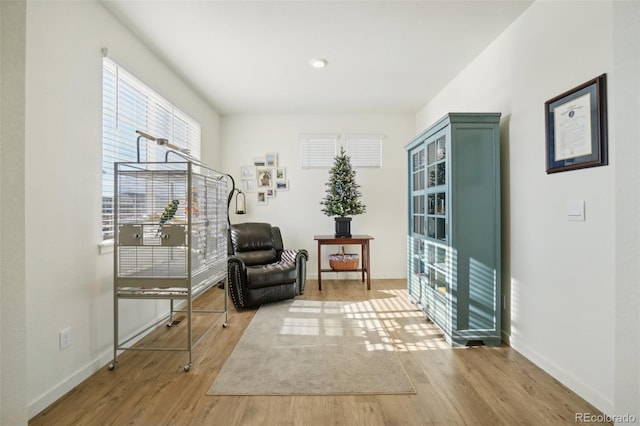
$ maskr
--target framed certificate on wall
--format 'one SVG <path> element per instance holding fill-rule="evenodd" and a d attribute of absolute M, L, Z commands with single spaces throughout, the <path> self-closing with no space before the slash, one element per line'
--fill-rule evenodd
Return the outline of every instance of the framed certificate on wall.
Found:
<path fill-rule="evenodd" d="M 546 150 L 546 173 L 551 173 L 604 165 L 608 165 L 607 123 L 606 74 L 601 75 L 551 99 L 545 103 Z"/>

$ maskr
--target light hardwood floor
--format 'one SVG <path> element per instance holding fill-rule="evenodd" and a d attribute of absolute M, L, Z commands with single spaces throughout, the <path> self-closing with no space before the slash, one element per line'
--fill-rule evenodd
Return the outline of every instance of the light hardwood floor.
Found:
<path fill-rule="evenodd" d="M 207 396 L 206 393 L 254 315 L 254 310 L 236 311 L 231 305 L 228 328 L 214 327 L 195 349 L 192 369 L 187 374 L 182 370 L 188 356 L 185 352 L 127 351 L 120 355 L 117 367 L 111 372 L 106 366 L 31 420 L 30 425 L 308 425 L 556 425 L 576 423 L 576 413 L 602 414 L 592 406 L 508 346 L 452 348 L 447 345 L 438 329 L 407 301 L 405 280 L 373 280 L 370 292 L 358 281 L 323 280 L 323 292 L 317 291 L 317 281 L 309 280 L 303 298 L 317 300 L 370 300 L 397 347 L 399 356 L 417 391 L 416 395 L 288 396 Z M 174 330 L 161 326 L 143 341 L 169 344 L 179 331 L 179 325 Z M 215 288 L 195 302 L 209 306 L 221 300 L 223 291 Z M 212 320 L 211 316 L 199 316 L 194 323 L 194 335 L 201 333 Z"/>

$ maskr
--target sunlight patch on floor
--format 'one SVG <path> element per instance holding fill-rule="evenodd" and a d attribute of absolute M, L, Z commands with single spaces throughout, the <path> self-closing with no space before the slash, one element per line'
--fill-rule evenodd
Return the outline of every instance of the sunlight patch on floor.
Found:
<path fill-rule="evenodd" d="M 450 345 L 445 340 L 443 334 L 436 325 L 426 319 L 419 307 L 409 301 L 406 289 L 391 289 L 379 291 L 385 296 L 364 301 L 355 301 L 339 305 L 333 301 L 295 300 L 290 308 L 291 316 L 285 319 L 281 327 L 281 334 L 305 336 L 348 336 L 365 338 L 364 343 L 369 351 L 392 350 L 399 352 L 407 352 L 450 349 Z M 330 318 L 305 318 L 303 315 L 320 313 L 329 314 Z M 373 338 L 375 334 L 380 340 Z"/>

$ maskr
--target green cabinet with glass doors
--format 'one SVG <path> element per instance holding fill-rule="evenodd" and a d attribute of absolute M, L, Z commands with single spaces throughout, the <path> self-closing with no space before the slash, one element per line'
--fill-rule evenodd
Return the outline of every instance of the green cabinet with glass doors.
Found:
<path fill-rule="evenodd" d="M 449 113 L 406 145 L 408 156 L 408 202 L 407 279 L 409 299 L 423 310 L 427 318 L 439 326 L 448 342 L 455 347 L 474 344 L 499 345 L 501 341 L 501 263 L 500 166 L 499 113 Z"/>

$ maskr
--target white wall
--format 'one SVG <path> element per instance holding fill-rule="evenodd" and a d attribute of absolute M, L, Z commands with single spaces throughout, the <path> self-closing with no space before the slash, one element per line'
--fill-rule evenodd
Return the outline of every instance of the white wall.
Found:
<path fill-rule="evenodd" d="M 376 238 L 370 245 L 372 264 L 372 278 L 404 278 L 406 273 L 406 154 L 403 147 L 414 135 L 414 116 L 410 114 L 391 115 L 288 115 L 266 116 L 234 116 L 224 117 L 222 123 L 223 154 L 226 170 L 240 183 L 240 166 L 252 164 L 254 156 L 263 155 L 267 152 L 278 152 L 279 164 L 286 167 L 287 177 L 290 182 L 290 190 L 280 192 L 264 206 L 256 206 L 255 194 L 247 194 L 248 214 L 243 216 L 232 214 L 231 223 L 255 221 L 269 222 L 281 227 L 286 248 L 305 248 L 309 251 L 308 278 L 317 278 L 317 245 L 313 235 L 334 233 L 334 220 L 321 212 L 320 200 L 325 196 L 326 183 L 329 177 L 329 169 L 301 169 L 299 135 L 306 133 L 336 133 L 341 135 L 339 143 L 344 142 L 344 135 L 351 133 L 365 133 L 384 134 L 383 149 L 383 167 L 379 169 L 356 169 L 356 182 L 361 186 L 362 200 L 367 207 L 367 212 L 353 217 L 351 228 L 352 234 L 368 234 Z M 354 273 L 322 274 L 325 279 L 354 278 Z M 324 247 L 322 256 L 325 260 L 329 253 L 335 252 L 336 247 Z M 345 247 L 347 251 L 360 252 L 357 247 Z"/>
<path fill-rule="evenodd" d="M 25 87 L 26 1 L 5 2 L 1 0 L 0 8 L 0 205 L 5 206 L 0 212 L 0 425 L 24 425 L 27 421 L 25 371 L 26 338 L 25 311 L 25 219 L 24 174 L 25 168 L 24 153 L 25 131 L 24 127 Z"/>
<path fill-rule="evenodd" d="M 614 98 L 613 136 L 615 141 L 616 217 L 616 242 L 615 335 L 615 413 L 635 413 L 636 419 L 640 419 L 640 234 L 640 169 L 638 165 L 640 161 L 640 33 L 640 2 L 629 1 L 625 2 L 616 1 L 614 5 L 614 73 L 615 77 Z"/>
<path fill-rule="evenodd" d="M 615 414 L 614 392 L 616 305 L 616 213 L 618 205 L 615 191 L 618 157 L 616 152 L 619 141 L 615 137 L 617 106 L 616 97 L 622 89 L 616 87 L 616 70 L 613 65 L 613 7 L 611 2 L 557 2 L 537 1 L 440 93 L 417 114 L 418 131 L 448 111 L 497 111 L 502 113 L 501 129 L 503 161 L 503 203 L 504 291 L 508 298 L 505 331 L 513 347 L 600 409 L 610 414 Z M 610 166 L 546 175 L 545 170 L 545 134 L 544 101 L 606 72 L 609 80 Z M 569 222 L 566 217 L 565 202 L 572 199 L 584 200 L 586 204 L 586 222 Z M 636 208 L 633 240 L 637 251 L 637 212 Z M 629 185 L 637 187 L 638 180 L 636 172 Z"/>
<path fill-rule="evenodd" d="M 215 167 L 219 166 L 219 115 L 175 75 L 97 2 L 30 2 L 27 6 L 26 105 L 26 238 L 27 396 L 30 417 L 34 415 L 99 368 L 103 368 L 113 354 L 112 254 L 99 255 L 97 246 L 101 238 L 101 136 L 102 48 L 107 47 L 111 56 L 130 71 L 202 123 L 204 160 Z M 147 323 L 167 308 L 169 303 L 129 301 L 121 305 L 124 330 L 131 331 Z M 59 351 L 58 334 L 64 327 L 71 327 L 72 345 Z"/>

